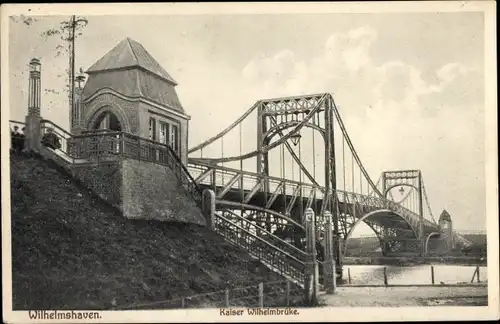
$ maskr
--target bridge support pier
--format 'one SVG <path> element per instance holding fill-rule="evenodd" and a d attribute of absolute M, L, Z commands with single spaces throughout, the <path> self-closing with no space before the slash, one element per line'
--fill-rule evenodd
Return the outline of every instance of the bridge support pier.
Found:
<path fill-rule="evenodd" d="M 305 292 L 305 302 L 309 305 L 315 305 L 317 302 L 318 289 L 319 285 L 319 280 L 318 265 L 316 259 L 316 248 L 314 212 L 310 207 L 305 211 L 306 223 L 306 245 L 307 259 L 305 273 L 305 282 L 304 286 Z"/>
<path fill-rule="evenodd" d="M 333 247 L 333 232 L 332 215 L 329 211 L 325 211 L 324 215 L 325 223 L 325 259 L 323 265 L 324 274 L 323 282 L 326 289 L 326 294 L 334 294 L 336 291 L 336 271 Z"/>
<path fill-rule="evenodd" d="M 211 231 L 215 229 L 215 219 L 214 215 L 215 211 L 215 194 L 213 190 L 209 189 L 205 189 L 202 194 L 202 199 L 203 213 L 205 216 L 207 225 Z"/>
<path fill-rule="evenodd" d="M 42 117 L 38 115 L 28 114 L 25 120 L 26 124 L 25 129 L 26 143 L 26 147 L 27 151 L 40 152 L 41 146 L 41 123 Z"/>

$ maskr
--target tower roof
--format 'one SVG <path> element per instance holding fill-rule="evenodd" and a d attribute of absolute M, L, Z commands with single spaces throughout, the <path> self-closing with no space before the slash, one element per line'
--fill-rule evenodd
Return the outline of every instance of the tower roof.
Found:
<path fill-rule="evenodd" d="M 107 72 L 107 71 L 137 67 L 148 71 L 156 76 L 169 82 L 177 86 L 176 82 L 168 73 L 146 50 L 140 43 L 127 37 L 118 44 L 110 51 L 89 68 L 86 72 L 90 74 L 100 72 Z"/>
<path fill-rule="evenodd" d="M 440 220 L 451 221 L 451 217 L 449 213 L 445 210 L 443 210 L 439 218 Z"/>

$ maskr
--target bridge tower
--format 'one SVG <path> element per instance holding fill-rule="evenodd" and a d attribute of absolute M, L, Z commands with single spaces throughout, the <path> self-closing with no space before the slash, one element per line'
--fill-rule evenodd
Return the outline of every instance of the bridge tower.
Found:
<path fill-rule="evenodd" d="M 423 188 L 422 172 L 419 170 L 402 170 L 398 171 L 386 171 L 382 173 L 382 189 L 381 191 L 384 197 L 388 199 L 392 194 L 392 190 L 398 187 L 400 192 L 404 197 L 399 202 L 401 205 L 410 195 L 413 189 L 416 193 L 416 198 L 405 207 L 419 216 L 418 231 L 418 238 L 420 246 L 420 253 L 423 257 L 425 253 L 425 236 L 424 231 Z M 406 195 L 405 192 L 405 188 L 408 189 Z"/>
<path fill-rule="evenodd" d="M 455 247 L 454 245 L 453 230 L 451 217 L 449 213 L 445 210 L 444 209 L 439 218 L 439 225 L 440 235 L 442 239 L 442 241 L 445 247 L 445 251 L 443 252 L 450 252 Z"/>
<path fill-rule="evenodd" d="M 101 129 L 126 132 L 169 145 L 176 151 L 183 163 L 187 165 L 188 127 L 190 117 L 186 114 L 175 90 L 177 83 L 163 67 L 151 56 L 141 44 L 134 40 L 126 38 L 113 48 L 86 71 L 88 79 L 81 92 L 77 91 L 78 99 L 72 109 L 70 116 L 72 115 L 71 132 L 76 134 Z"/>
<path fill-rule="evenodd" d="M 269 163 L 268 152 L 272 147 L 271 140 L 275 137 L 279 137 L 274 143 L 284 141 L 284 145 L 305 176 L 314 184 L 318 184 L 315 178 L 302 163 L 291 145 L 296 145 L 301 138 L 300 131 L 303 127 L 308 127 L 319 133 L 324 140 L 325 157 L 324 164 L 324 182 L 325 192 L 323 201 L 319 210 L 315 210 L 315 224 L 323 223 L 319 220 L 324 218 L 325 212 L 332 212 L 332 228 L 327 229 L 333 232 L 333 249 L 331 249 L 336 265 L 337 274 L 341 276 L 342 266 L 342 261 L 338 213 L 335 202 L 336 196 L 332 193 L 336 192 L 336 169 L 334 131 L 334 114 L 335 104 L 332 96 L 316 95 L 304 96 L 277 98 L 259 101 L 257 116 L 257 162 L 257 173 L 269 177 Z M 300 213 L 300 217 L 304 220 L 304 207 L 294 210 Z M 264 187 L 269 188 L 268 182 Z"/>

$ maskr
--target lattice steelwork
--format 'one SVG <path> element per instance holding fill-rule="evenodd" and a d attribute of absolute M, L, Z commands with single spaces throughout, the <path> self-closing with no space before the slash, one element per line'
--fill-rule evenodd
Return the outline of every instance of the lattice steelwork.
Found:
<path fill-rule="evenodd" d="M 246 248 L 251 249 L 255 240 L 266 243 L 265 251 L 275 253 L 267 261 L 292 276 L 302 266 L 305 234 L 304 210 L 311 208 L 315 214 L 316 234 L 318 241 L 322 241 L 327 231 L 332 231 L 335 257 L 337 269 L 341 271 L 343 249 L 358 224 L 366 223 L 379 238 L 384 253 L 407 252 L 416 253 L 418 242 L 439 232 L 439 225 L 423 218 L 422 200 L 426 197 L 421 172 L 417 170 L 401 172 L 385 172 L 376 184 L 369 177 L 350 140 L 332 96 L 328 94 L 318 95 L 275 99 L 258 101 L 234 123 L 217 135 L 190 150 L 191 154 L 216 141 L 220 140 L 253 112 L 257 112 L 258 141 L 256 150 L 243 154 L 240 147 L 240 154 L 236 156 L 209 158 L 190 158 L 187 166 L 175 167 L 180 171 L 179 178 L 186 182 L 190 190 L 197 198 L 203 189 L 214 190 L 217 227 L 227 226 L 220 230 L 235 242 L 244 242 Z M 130 143 L 129 135 L 121 132 L 111 134 L 67 135 L 63 139 L 72 145 L 63 145 L 60 151 L 68 163 L 85 163 L 88 154 L 136 157 L 135 153 L 128 154 L 135 142 L 143 140 L 135 137 Z M 296 154 L 289 142 L 304 128 L 310 128 L 324 140 L 324 182 L 320 185 L 317 177 L 301 162 L 300 153 Z M 277 147 L 288 150 L 300 173 L 309 179 L 309 183 L 302 179 L 297 180 L 273 176 L 268 173 L 269 166 L 268 153 Z M 389 190 L 403 184 L 415 188 L 419 193 L 420 202 L 417 213 L 404 205 L 387 198 Z M 226 167 L 219 164 L 229 161 L 242 161 L 252 158 L 256 159 L 257 172 L 240 169 Z M 146 152 L 157 152 L 152 161 L 156 163 L 166 163 L 162 157 L 169 150 L 150 142 Z M 90 144 L 107 138 L 115 143 L 102 152 L 87 145 L 75 147 L 76 142 Z M 327 210 L 333 214 L 331 228 L 327 228 L 323 216 Z M 294 266 L 285 266 L 283 262 L 290 258 L 300 260 Z M 264 253 L 261 247 L 251 253 Z M 142 150 L 139 155 L 141 160 L 145 159 Z M 44 121 L 42 129 L 50 122 Z M 378 187 L 382 182 L 382 191 Z"/>
<path fill-rule="evenodd" d="M 310 206 L 316 214 L 317 237 L 321 240 L 324 236 L 325 224 L 323 217 L 325 210 L 332 213 L 336 264 L 340 269 L 342 258 L 342 241 L 347 242 L 357 225 L 365 222 L 380 239 L 383 252 L 395 252 L 402 249 L 409 249 L 414 252 L 414 241 L 418 241 L 430 233 L 438 231 L 437 225 L 423 218 L 422 205 L 423 188 L 421 174 L 417 169 L 403 172 L 385 172 L 377 184 L 371 180 L 354 148 L 331 94 L 312 95 L 278 98 L 258 101 L 236 121 L 217 135 L 191 149 L 189 153 L 200 151 L 219 140 L 223 151 L 223 138 L 240 124 L 240 155 L 213 157 L 190 158 L 188 167 L 198 185 L 215 190 L 218 210 L 230 210 L 248 218 L 269 232 L 273 232 L 299 246 L 300 235 L 304 235 L 304 210 Z M 324 178 L 322 186 L 315 173 L 305 166 L 300 156 L 293 147 L 300 141 L 300 131 L 309 128 L 324 142 Z M 270 176 L 269 152 L 276 148 L 287 151 L 293 164 L 305 178 L 298 181 L 281 177 Z M 241 123 L 256 111 L 257 116 L 257 150 L 245 153 L 241 152 Z M 386 197 L 391 188 L 403 185 L 416 189 L 420 202 L 417 208 L 410 208 Z M 220 165 L 227 162 L 248 160 L 256 158 L 256 172 L 229 168 Z M 284 170 L 285 161 L 280 161 Z"/>

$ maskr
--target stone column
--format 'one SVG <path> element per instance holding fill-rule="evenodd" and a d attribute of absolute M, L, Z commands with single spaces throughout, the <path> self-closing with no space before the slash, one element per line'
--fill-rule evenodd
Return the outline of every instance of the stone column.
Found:
<path fill-rule="evenodd" d="M 215 230 L 215 194 L 213 190 L 209 189 L 205 189 L 202 194 L 202 202 L 203 210 L 202 210 L 206 218 L 207 227 L 211 230 Z"/>
<path fill-rule="evenodd" d="M 26 139 L 26 149 L 38 152 L 41 147 L 41 95 L 41 65 L 39 59 L 33 58 L 29 64 L 29 78 L 28 101 L 28 114 L 25 119 L 26 123 L 25 133 Z"/>
<path fill-rule="evenodd" d="M 311 208 L 307 208 L 305 212 L 306 224 L 306 249 L 307 257 L 305 273 L 305 299 L 306 303 L 312 305 L 316 304 L 317 300 L 318 288 L 319 284 L 318 267 L 316 260 L 316 248 L 314 212 Z"/>
<path fill-rule="evenodd" d="M 332 216 L 329 211 L 325 211 L 324 215 L 325 223 L 325 259 L 323 264 L 324 276 L 323 282 L 326 289 L 326 294 L 334 294 L 336 290 L 336 275 L 334 254 L 333 237 L 333 231 Z"/>

